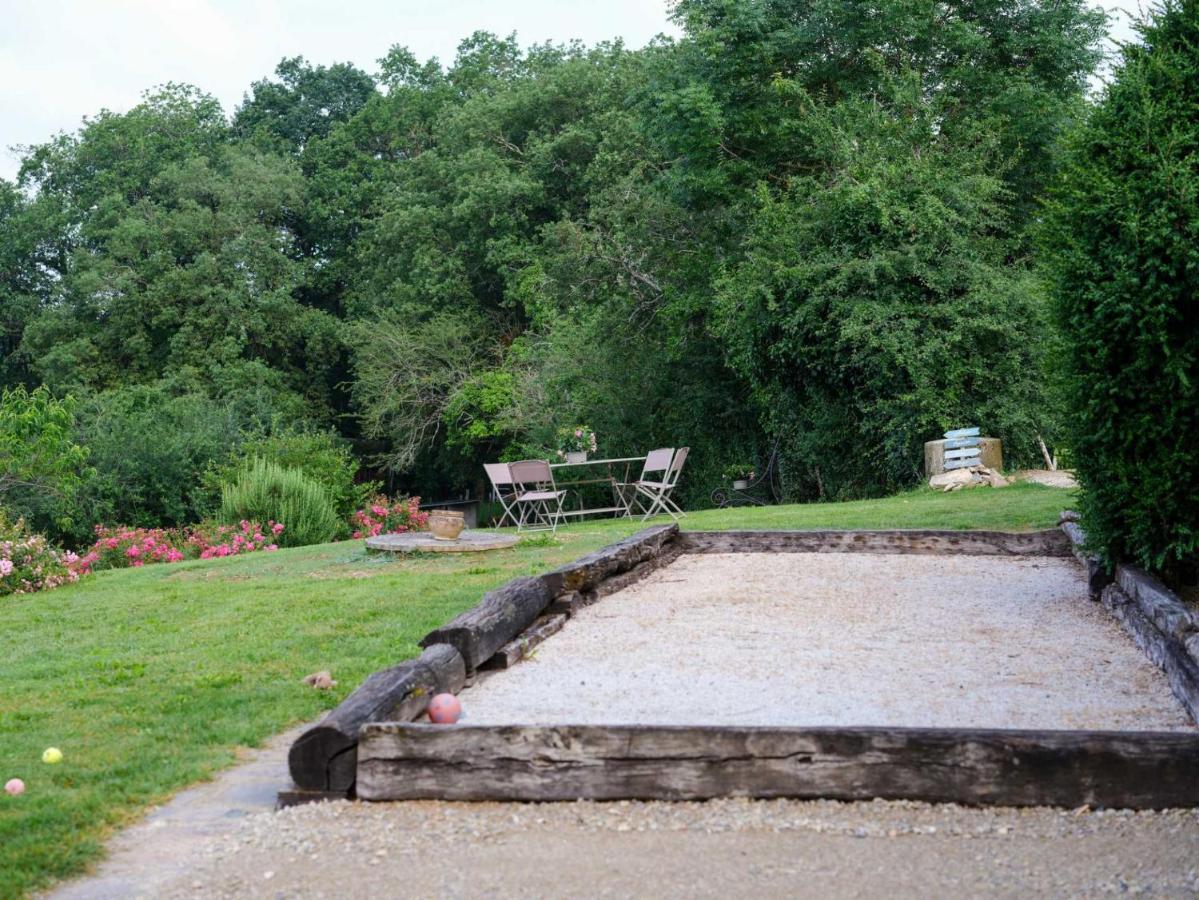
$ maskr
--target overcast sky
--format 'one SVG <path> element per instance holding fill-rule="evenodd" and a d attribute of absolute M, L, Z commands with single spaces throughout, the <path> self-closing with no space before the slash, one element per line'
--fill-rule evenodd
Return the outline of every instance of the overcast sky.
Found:
<path fill-rule="evenodd" d="M 243 0 L 0 0 L 0 177 L 14 178 L 18 162 L 10 147 L 42 142 L 58 131 L 77 129 L 82 117 L 106 108 L 121 112 L 135 105 L 144 89 L 169 81 L 192 83 L 217 96 L 231 114 L 252 81 L 269 75 L 282 57 L 300 55 L 315 63 L 352 62 L 370 73 L 392 44 L 406 44 L 421 59 L 435 55 L 445 63 L 453 58 L 458 41 L 477 29 L 504 35 L 515 31 L 523 44 L 579 38 L 589 44 L 621 36 L 629 46 L 640 47 L 659 33 L 677 34 L 667 17 L 668 0 Z M 1137 9 L 1137 0 L 1118 0 L 1114 8 Z M 1119 34 L 1128 35 L 1127 24 L 1119 25 Z"/>

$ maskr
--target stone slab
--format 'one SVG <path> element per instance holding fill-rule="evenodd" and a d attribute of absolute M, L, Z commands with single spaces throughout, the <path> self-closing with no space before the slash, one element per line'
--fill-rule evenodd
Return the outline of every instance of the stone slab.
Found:
<path fill-rule="evenodd" d="M 426 552 L 437 553 L 472 552 L 506 549 L 513 547 L 519 542 L 519 536 L 473 531 L 464 531 L 456 541 L 445 541 L 436 539 L 429 532 L 411 532 L 400 534 L 388 534 L 366 539 L 365 543 L 367 550 L 397 553 Z"/>

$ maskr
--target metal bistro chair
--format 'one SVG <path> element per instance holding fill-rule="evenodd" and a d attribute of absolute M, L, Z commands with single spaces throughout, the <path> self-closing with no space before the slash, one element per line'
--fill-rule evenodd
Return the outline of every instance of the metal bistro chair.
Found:
<path fill-rule="evenodd" d="M 510 519 L 512 525 L 519 525 L 515 507 L 516 490 L 512 482 L 509 463 L 495 463 L 483 465 L 491 484 L 494 498 L 501 505 L 503 512 L 494 527 L 504 527 L 506 521 Z"/>
<path fill-rule="evenodd" d="M 676 521 L 687 514 L 670 498 L 678 481 L 689 452 L 689 447 L 683 447 L 676 451 L 661 481 L 639 480 L 635 485 L 636 492 L 650 501 L 647 508 L 638 498 L 639 505 L 645 510 L 643 521 L 659 512 L 665 512 Z"/>
<path fill-rule="evenodd" d="M 645 507 L 640 501 L 637 490 L 637 484 L 643 484 L 658 483 L 665 478 L 675 453 L 674 448 L 660 448 L 651 451 L 647 454 L 640 476 L 636 481 L 616 484 L 615 486 L 622 502 L 626 507 L 626 517 L 632 517 L 634 503 L 638 508 L 640 512 L 645 512 Z M 656 479 L 649 477 L 656 473 L 660 473 Z"/>
<path fill-rule="evenodd" d="M 511 482 L 516 492 L 513 506 L 516 511 L 517 531 L 534 530 L 550 530 L 555 533 L 562 514 L 561 507 L 566 491 L 557 489 L 549 464 L 543 460 L 527 460 L 509 464 Z"/>

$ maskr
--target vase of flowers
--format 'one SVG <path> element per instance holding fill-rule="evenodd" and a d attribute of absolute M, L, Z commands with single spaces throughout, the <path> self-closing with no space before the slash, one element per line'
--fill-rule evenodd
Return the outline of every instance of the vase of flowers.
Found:
<path fill-rule="evenodd" d="M 595 433 L 587 425 L 578 425 L 571 427 L 563 428 L 558 431 L 558 458 L 566 462 L 576 464 L 586 462 L 589 452 L 596 452 L 597 442 Z"/>
<path fill-rule="evenodd" d="M 725 477 L 731 481 L 734 490 L 746 490 L 757 475 L 753 467 L 743 464 L 735 464 L 727 467 L 724 472 Z"/>

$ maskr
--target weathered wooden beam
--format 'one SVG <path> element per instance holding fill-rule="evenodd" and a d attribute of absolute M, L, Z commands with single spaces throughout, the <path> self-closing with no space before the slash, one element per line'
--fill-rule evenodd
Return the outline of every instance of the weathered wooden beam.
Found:
<path fill-rule="evenodd" d="M 568 617 L 576 614 L 579 610 L 594 601 L 578 591 L 570 591 L 555 598 L 547 608 L 546 613 L 553 615 L 564 615 Z"/>
<path fill-rule="evenodd" d="M 468 671 L 474 671 L 504 645 L 528 627 L 548 606 L 555 595 L 543 577 L 519 577 L 494 590 L 486 593 L 479 604 L 456 617 L 449 623 L 431 632 L 420 641 L 421 646 L 448 644 L 456 648 L 464 660 Z"/>
<path fill-rule="evenodd" d="M 530 627 L 504 646 L 480 666 L 481 669 L 507 669 L 527 658 L 533 649 L 548 638 L 562 629 L 568 619 L 564 613 L 544 616 L 535 621 Z"/>
<path fill-rule="evenodd" d="M 586 592 L 598 586 L 603 580 L 632 569 L 639 564 L 660 554 L 664 547 L 674 541 L 680 531 L 675 524 L 648 527 L 627 538 L 585 556 L 542 576 L 551 587 L 555 596 L 570 591 Z"/>
<path fill-rule="evenodd" d="M 583 608 L 593 604 L 604 597 L 612 595 L 637 583 L 653 572 L 674 562 L 684 552 L 682 547 L 676 540 L 665 545 L 659 554 L 652 557 L 624 572 L 606 578 L 592 589 L 584 592 L 578 591 L 570 591 L 555 598 L 547 609 L 547 613 L 573 615 Z"/>
<path fill-rule="evenodd" d="M 465 678 L 465 664 L 457 650 L 450 645 L 438 644 L 429 647 L 418 657 L 372 674 L 318 724 L 301 735 L 290 748 L 288 758 L 290 773 L 297 787 L 303 790 L 346 792 L 353 788 L 357 766 L 356 751 L 360 726 L 369 721 L 400 721 L 413 719 L 424 712 L 431 696 L 443 692 L 455 693 L 462 688 Z"/>
<path fill-rule="evenodd" d="M 1128 595 L 1118 584 L 1109 584 L 1102 592 L 1101 601 L 1124 626 L 1149 659 L 1163 670 L 1175 695 L 1187 710 L 1195 722 L 1199 725 L 1199 659 L 1189 651 L 1186 641 L 1191 635 L 1187 634 L 1182 637 L 1163 631 L 1154 620 L 1155 608 L 1146 605 L 1137 597 Z M 1199 783 L 1199 769 L 1194 777 Z"/>
<path fill-rule="evenodd" d="M 313 803 L 351 799 L 353 795 L 353 790 L 335 791 L 324 791 L 293 789 L 285 789 L 278 792 L 276 800 L 276 809 L 280 809 Z"/>
<path fill-rule="evenodd" d="M 1062 514 L 1062 520 L 1059 527 L 1069 540 L 1072 552 L 1085 570 L 1089 595 L 1092 600 L 1098 601 L 1103 590 L 1113 579 L 1112 574 L 1099 557 L 1086 549 L 1086 533 L 1077 523 L 1077 514 L 1067 511 Z"/>
<path fill-rule="evenodd" d="M 1199 736 L 1185 733 L 1034 731 L 918 728 L 787 728 L 627 726 L 447 726 L 376 724 L 363 728 L 359 757 L 358 797 L 369 800 L 434 799 L 539 801 L 641 799 L 696 800 L 725 796 L 820 798 L 859 800 L 878 798 L 981 804 L 1158 808 L 1199 805 Z"/>
<path fill-rule="evenodd" d="M 1199 620 L 1183 603 L 1181 599 L 1158 579 L 1140 568 L 1126 565 L 1117 565 L 1114 578 L 1125 593 L 1136 601 L 1142 612 L 1165 634 L 1185 641 L 1190 634 L 1199 631 Z"/>
<path fill-rule="evenodd" d="M 655 571 L 671 564 L 683 554 L 683 548 L 676 540 L 663 547 L 659 553 L 625 572 L 606 578 L 585 596 L 589 603 L 623 590 L 639 582 Z"/>
<path fill-rule="evenodd" d="M 891 530 L 883 531 L 740 531 L 686 532 L 680 533 L 679 542 L 684 551 L 702 553 L 773 552 L 857 552 L 891 554 L 941 554 L 1066 557 L 1071 554 L 1069 541 L 1059 529 L 1025 533 L 980 531 Z"/>

